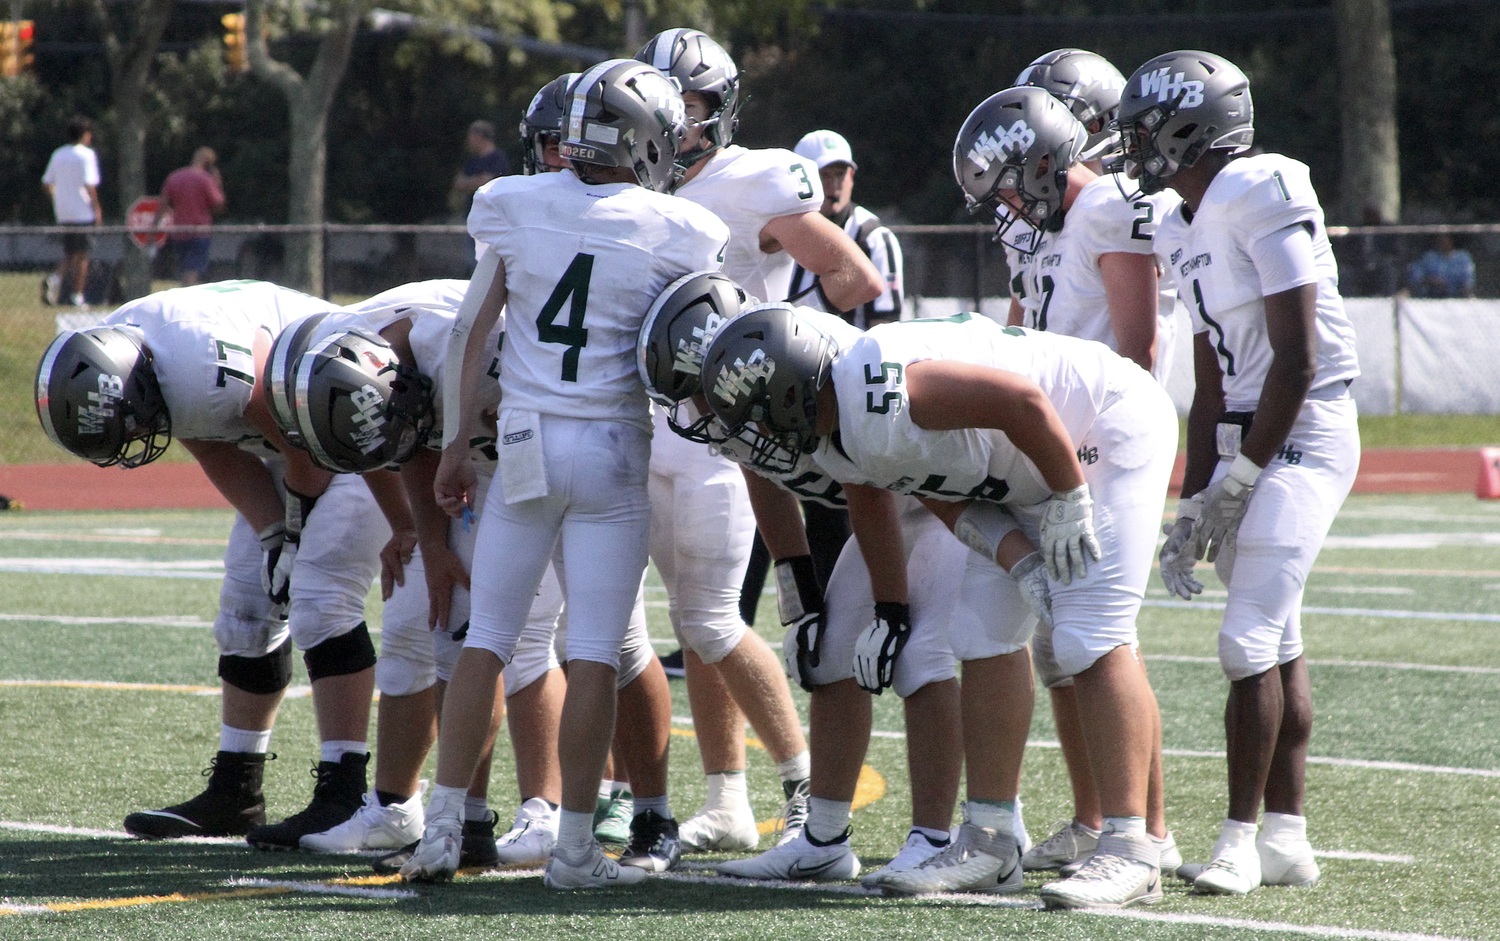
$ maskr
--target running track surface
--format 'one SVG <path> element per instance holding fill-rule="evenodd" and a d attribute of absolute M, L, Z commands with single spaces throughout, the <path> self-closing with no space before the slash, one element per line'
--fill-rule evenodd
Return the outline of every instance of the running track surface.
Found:
<path fill-rule="evenodd" d="M 128 471 L 115 467 L 101 469 L 85 463 L 0 466 L 0 494 L 33 510 L 164 509 L 227 508 L 228 504 L 211 485 L 195 462 L 159 462 Z M 1354 487 L 1355 493 L 1420 493 L 1465 492 L 1500 496 L 1493 487 L 1482 487 L 1486 466 L 1479 449 L 1370 449 L 1363 453 L 1360 471 Z M 1172 482 L 1174 493 L 1182 477 L 1182 459 L 1179 455 Z"/>

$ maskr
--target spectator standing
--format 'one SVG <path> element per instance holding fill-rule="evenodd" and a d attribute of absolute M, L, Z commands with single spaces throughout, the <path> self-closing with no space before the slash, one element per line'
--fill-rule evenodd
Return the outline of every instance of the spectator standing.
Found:
<path fill-rule="evenodd" d="M 493 179 L 510 174 L 511 170 L 505 153 L 496 146 L 496 131 L 492 122 L 485 120 L 476 120 L 469 125 L 465 146 L 467 157 L 455 176 L 450 189 L 449 208 L 455 212 L 460 212 L 467 216 L 475 191 L 481 186 Z"/>
<path fill-rule="evenodd" d="M 195 150 L 189 165 L 175 170 L 167 176 L 162 188 L 160 205 L 152 227 L 158 227 L 170 210 L 174 230 L 168 237 L 176 255 L 180 281 L 183 286 L 195 285 L 204 280 L 208 269 L 211 237 L 206 228 L 212 225 L 213 217 L 223 211 L 226 202 L 215 150 L 202 145 Z"/>
<path fill-rule="evenodd" d="M 94 226 L 102 223 L 102 211 L 97 192 L 101 179 L 96 152 L 92 149 L 93 123 L 88 117 L 77 116 L 69 123 L 69 143 L 59 147 L 52 153 L 41 181 L 52 199 L 56 224 L 70 226 Z M 54 273 L 44 280 L 42 295 L 43 303 L 54 304 L 59 302 L 64 283 L 71 287 L 71 300 L 75 307 L 85 306 L 85 291 L 92 240 L 89 232 L 66 232 L 63 237 L 64 256 Z"/>
<path fill-rule="evenodd" d="M 1435 237 L 1433 247 L 1408 267 L 1407 278 L 1409 289 L 1413 297 L 1438 298 L 1472 297 L 1474 293 L 1475 267 L 1472 257 L 1468 251 L 1457 247 L 1451 233 L 1442 232 Z"/>
<path fill-rule="evenodd" d="M 793 271 L 789 299 L 800 304 L 837 313 L 861 329 L 900 319 L 903 300 L 903 260 L 898 240 L 875 214 L 853 202 L 852 195 L 856 168 L 850 146 L 844 137 L 830 130 L 817 130 L 804 135 L 794 148 L 797 154 L 817 164 L 823 189 L 821 214 L 843 229 L 870 259 L 884 281 L 882 293 L 874 299 L 849 311 L 836 310 L 824 296 L 818 276 L 799 265 Z"/>

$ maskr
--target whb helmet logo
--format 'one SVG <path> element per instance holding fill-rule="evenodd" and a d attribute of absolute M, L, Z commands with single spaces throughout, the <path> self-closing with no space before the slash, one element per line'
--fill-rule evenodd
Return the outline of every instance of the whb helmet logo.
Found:
<path fill-rule="evenodd" d="M 719 373 L 715 383 L 715 393 L 721 401 L 734 401 L 752 394 L 757 383 L 765 382 L 774 374 L 776 367 L 774 361 L 765 355 L 764 350 L 758 348 L 750 354 L 748 359 L 736 359 L 733 364 Z"/>
<path fill-rule="evenodd" d="M 1179 71 L 1172 76 L 1170 68 L 1165 66 L 1157 70 L 1143 75 L 1141 81 L 1140 97 L 1144 99 L 1154 96 L 1159 103 L 1175 101 L 1178 108 L 1194 108 L 1203 104 L 1205 83 L 1199 80 L 1185 80 L 1185 73 Z"/>
<path fill-rule="evenodd" d="M 123 378 L 117 375 L 100 374 L 97 380 L 98 391 L 88 393 L 87 397 L 91 404 L 80 409 L 77 415 L 78 434 L 83 435 L 95 435 L 104 433 L 104 424 L 106 419 L 111 418 L 116 414 L 115 405 L 123 399 Z"/>
<path fill-rule="evenodd" d="M 704 350 L 727 319 L 716 313 L 708 313 L 703 327 L 693 327 L 693 338 L 679 340 L 674 361 L 674 370 L 687 373 L 698 373 L 701 369 Z"/>
<path fill-rule="evenodd" d="M 353 443 L 364 455 L 373 452 L 383 444 L 384 436 L 380 429 L 387 423 L 382 410 L 383 400 L 379 392 L 372 386 L 367 384 L 351 395 L 351 402 L 357 410 L 351 419 L 354 424 Z"/>
<path fill-rule="evenodd" d="M 1036 132 L 1028 126 L 1024 120 L 1019 120 L 1008 128 L 998 126 L 992 131 L 982 131 L 976 138 L 967 158 L 984 172 L 995 160 L 1004 161 L 1009 153 L 1021 154 L 1035 144 Z"/>

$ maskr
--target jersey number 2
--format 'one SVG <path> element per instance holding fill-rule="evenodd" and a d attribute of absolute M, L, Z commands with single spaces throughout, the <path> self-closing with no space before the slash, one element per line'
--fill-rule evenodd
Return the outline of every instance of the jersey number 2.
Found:
<path fill-rule="evenodd" d="M 594 258 L 592 254 L 580 253 L 571 262 L 537 317 L 538 338 L 541 342 L 562 344 L 568 347 L 562 358 L 561 381 L 576 383 L 580 350 L 587 344 L 588 334 L 583 325 L 586 312 L 587 298 Z M 558 325 L 557 319 L 563 307 L 570 300 L 566 324 Z"/>

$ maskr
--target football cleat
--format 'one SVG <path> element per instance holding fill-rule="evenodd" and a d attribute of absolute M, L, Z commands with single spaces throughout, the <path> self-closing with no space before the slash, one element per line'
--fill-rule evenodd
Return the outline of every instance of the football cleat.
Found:
<path fill-rule="evenodd" d="M 1193 881 L 1193 892 L 1200 894 L 1227 895 L 1246 895 L 1261 885 L 1262 877 L 1260 855 L 1253 843 L 1224 847 L 1216 847 L 1213 859 L 1208 865 Z"/>
<path fill-rule="evenodd" d="M 463 826 L 462 842 L 459 865 L 461 869 L 477 868 L 482 869 L 492 868 L 498 864 L 494 831 L 498 819 L 493 811 L 487 811 L 487 819 L 478 821 L 466 821 Z M 420 839 L 407 844 L 398 850 L 379 857 L 372 862 L 372 870 L 379 875 L 397 875 L 420 846 Z"/>
<path fill-rule="evenodd" d="M 202 773 L 210 778 L 204 791 L 185 802 L 158 810 L 131 813 L 125 818 L 124 829 L 132 835 L 144 839 L 161 839 L 190 836 L 243 836 L 251 827 L 264 823 L 263 769 L 268 755 L 220 751 L 211 761 L 211 766 Z"/>
<path fill-rule="evenodd" d="M 1100 831 L 1093 830 L 1074 820 L 1057 822 L 1050 836 L 1042 842 L 1031 847 L 1022 857 L 1022 866 L 1026 871 L 1059 869 L 1073 863 L 1080 863 L 1095 850 Z"/>
<path fill-rule="evenodd" d="M 601 797 L 597 801 L 594 819 L 594 836 L 600 843 L 623 845 L 630 841 L 630 824 L 634 814 L 634 800 L 629 790 L 623 790 L 611 794 L 609 798 Z"/>
<path fill-rule="evenodd" d="M 638 868 L 650 872 L 662 872 L 675 868 L 680 858 L 679 829 L 677 820 L 663 817 L 654 811 L 648 810 L 634 816 L 630 824 L 631 839 L 619 860 L 621 865 Z"/>
<path fill-rule="evenodd" d="M 1039 893 L 1046 909 L 1121 908 L 1160 902 L 1163 898 L 1156 845 L 1147 836 L 1126 834 L 1110 831 L 1101 834 L 1096 851 L 1072 877 L 1043 886 Z"/>
<path fill-rule="evenodd" d="M 1012 834 L 964 822 L 952 843 L 913 869 L 892 873 L 878 884 L 884 893 L 892 895 L 919 895 L 946 892 L 976 892 L 994 894 L 1011 894 L 1023 888 L 1023 875 L 1018 848 Z"/>
<path fill-rule="evenodd" d="M 1276 885 L 1302 887 L 1310 887 L 1318 882 L 1321 874 L 1310 844 L 1305 839 L 1298 844 L 1287 845 L 1279 841 L 1257 841 L 1257 849 L 1261 866 L 1261 884 L 1269 886 Z"/>
<path fill-rule="evenodd" d="M 776 832 L 776 840 L 778 844 L 791 842 L 797 838 L 804 829 L 809 811 L 810 789 L 810 779 L 805 778 L 795 781 L 784 781 L 783 785 L 786 801 L 781 811 Z"/>
<path fill-rule="evenodd" d="M 648 871 L 632 866 L 623 866 L 606 856 L 598 842 L 594 840 L 582 855 L 575 859 L 566 859 L 559 850 L 555 850 L 544 871 L 543 883 L 547 888 L 570 889 L 603 888 L 637 884 L 645 880 Z"/>
<path fill-rule="evenodd" d="M 345 753 L 339 762 L 321 761 L 313 771 L 316 781 L 312 799 L 306 808 L 276 824 L 264 824 L 250 828 L 246 835 L 247 843 L 258 849 L 282 850 L 299 848 L 302 836 L 326 832 L 352 818 L 363 806 L 366 788 L 365 771 L 370 757 L 368 753 Z"/>
<path fill-rule="evenodd" d="M 405 882 L 429 882 L 438 883 L 451 881 L 460 866 L 463 835 L 463 823 L 453 813 L 429 817 L 421 841 L 398 872 Z"/>
<path fill-rule="evenodd" d="M 511 866 L 545 866 L 556 846 L 559 811 L 542 798 L 534 797 L 524 801 L 517 813 L 512 828 L 497 841 L 496 854 L 498 863 Z"/>
<path fill-rule="evenodd" d="M 363 806 L 348 820 L 324 832 L 303 835 L 298 843 L 302 849 L 328 853 L 346 853 L 370 850 L 397 850 L 420 838 L 423 824 L 423 799 L 427 786 L 424 780 L 416 793 L 403 802 L 382 805 L 373 791 L 366 794 Z"/>
<path fill-rule="evenodd" d="M 878 888 L 885 878 L 896 873 L 905 872 L 916 868 L 951 845 L 951 838 L 935 844 L 930 838 L 920 831 L 913 828 L 901 850 L 884 866 L 862 877 L 861 882 L 865 886 Z"/>
<path fill-rule="evenodd" d="M 680 824 L 679 835 L 682 853 L 721 852 L 742 852 L 756 850 L 759 840 L 759 829 L 753 812 L 746 797 L 737 806 L 712 808 L 705 805 L 693 816 Z"/>
<path fill-rule="evenodd" d="M 849 844 L 850 830 L 846 830 L 830 843 L 818 843 L 803 829 L 796 838 L 779 844 L 769 851 L 748 859 L 730 861 L 718 864 L 716 868 L 720 875 L 750 879 L 826 882 L 852 880 L 859 875 L 860 863 Z"/>
<path fill-rule="evenodd" d="M 1170 830 L 1164 838 L 1158 838 L 1148 833 L 1148 838 L 1157 845 L 1159 856 L 1159 870 L 1163 877 L 1180 875 L 1179 868 L 1183 866 L 1183 857 Z M 1091 852 L 1080 859 L 1059 867 L 1059 877 L 1067 878 L 1076 873 L 1093 853 Z M 1197 871 L 1201 872 L 1207 866 L 1199 863 Z M 1191 882 L 1192 878 L 1185 880 Z"/>

